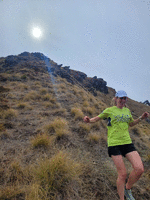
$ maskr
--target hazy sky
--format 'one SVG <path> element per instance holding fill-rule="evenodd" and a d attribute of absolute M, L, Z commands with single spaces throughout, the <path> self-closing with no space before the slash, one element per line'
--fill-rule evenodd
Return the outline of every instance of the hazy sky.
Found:
<path fill-rule="evenodd" d="M 150 100 L 150 1 L 132 0 L 0 0 L 0 57 L 4 57 L 10 55 L 17 55 L 25 51 L 32 52 L 41 52 L 59 64 L 63 64 L 63 66 L 70 66 L 71 69 L 78 70 L 85 73 L 90 77 L 96 76 L 105 80 L 108 86 L 118 90 L 122 89 L 126 91 L 129 97 L 137 101 Z M 34 28 L 38 28 L 41 33 L 40 37 L 33 36 L 33 32 Z"/>

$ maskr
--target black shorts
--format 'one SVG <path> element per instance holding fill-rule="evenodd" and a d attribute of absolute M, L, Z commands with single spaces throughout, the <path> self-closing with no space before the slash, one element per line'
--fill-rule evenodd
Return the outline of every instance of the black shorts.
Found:
<path fill-rule="evenodd" d="M 115 146 L 112 146 L 108 147 L 108 153 L 110 158 L 112 155 L 121 155 L 125 157 L 126 154 L 132 152 L 132 151 L 136 151 L 136 148 L 135 148 L 133 143 L 129 144 Z"/>

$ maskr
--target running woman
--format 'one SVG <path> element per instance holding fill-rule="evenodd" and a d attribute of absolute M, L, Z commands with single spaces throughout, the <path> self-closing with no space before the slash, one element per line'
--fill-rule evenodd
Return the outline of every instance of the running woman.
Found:
<path fill-rule="evenodd" d="M 144 167 L 141 159 L 139 154 L 135 148 L 134 145 L 131 140 L 129 133 L 128 128 L 133 126 L 137 124 L 142 120 L 148 117 L 149 113 L 148 112 L 144 112 L 139 118 L 134 120 L 129 109 L 126 107 L 126 103 L 128 99 L 126 92 L 122 90 L 119 90 L 114 97 L 115 105 L 106 109 L 99 115 L 93 118 L 89 118 L 88 116 L 85 116 L 83 120 L 87 123 L 93 123 L 98 121 L 101 119 L 108 119 L 107 130 L 108 128 L 108 135 L 107 139 L 108 147 L 108 151 L 109 157 L 111 157 L 116 167 L 118 175 L 117 182 L 117 189 L 120 200 L 124 200 L 124 195 L 126 196 L 127 200 L 135 200 L 133 196 L 132 195 L 131 189 L 135 182 L 137 182 L 141 176 L 144 171 Z M 125 183 L 125 179 L 126 181 L 127 174 L 125 166 L 123 159 L 123 156 L 127 158 L 132 165 L 133 169 L 133 170 L 130 174 L 126 184 Z"/>

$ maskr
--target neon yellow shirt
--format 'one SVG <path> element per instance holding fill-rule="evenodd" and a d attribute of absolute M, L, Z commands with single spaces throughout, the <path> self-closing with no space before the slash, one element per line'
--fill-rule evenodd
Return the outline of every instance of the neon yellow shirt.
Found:
<path fill-rule="evenodd" d="M 128 144 L 132 143 L 129 133 L 128 129 L 129 127 L 129 123 L 134 121 L 130 111 L 128 108 L 123 107 L 122 109 L 118 108 L 115 106 L 105 109 L 99 116 L 98 114 L 98 116 L 103 119 L 108 119 L 108 123 L 107 127 L 108 131 L 108 135 L 107 140 L 108 146 L 114 146 Z"/>

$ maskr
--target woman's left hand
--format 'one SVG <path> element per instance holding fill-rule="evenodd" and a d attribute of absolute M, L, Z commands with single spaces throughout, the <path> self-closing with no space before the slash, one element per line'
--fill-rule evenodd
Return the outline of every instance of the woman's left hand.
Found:
<path fill-rule="evenodd" d="M 141 117 L 143 119 L 148 118 L 150 114 L 148 112 L 144 112 Z"/>

